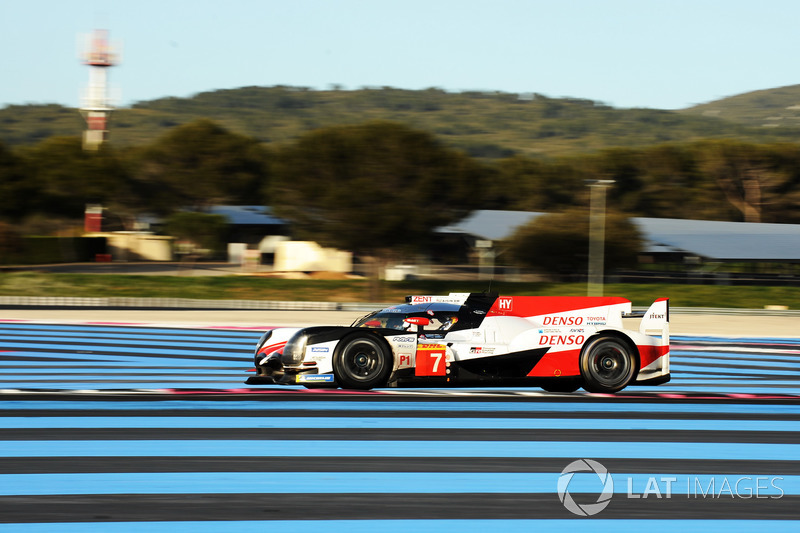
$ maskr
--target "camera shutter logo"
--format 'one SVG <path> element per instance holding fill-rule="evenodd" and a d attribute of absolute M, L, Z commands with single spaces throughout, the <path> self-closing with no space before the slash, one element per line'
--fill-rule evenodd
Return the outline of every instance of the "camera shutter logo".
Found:
<path fill-rule="evenodd" d="M 581 516 L 592 516 L 600 512 L 609 504 L 614 492 L 613 481 L 612 476 L 603 465 L 596 461 L 589 459 L 581 459 L 572 462 L 564 468 L 559 478 L 557 488 L 559 498 L 565 508 L 574 514 Z M 576 503 L 570 494 L 568 488 L 569 484 L 573 477 L 577 472 L 594 472 L 603 484 L 603 489 L 595 503 L 583 504 Z"/>

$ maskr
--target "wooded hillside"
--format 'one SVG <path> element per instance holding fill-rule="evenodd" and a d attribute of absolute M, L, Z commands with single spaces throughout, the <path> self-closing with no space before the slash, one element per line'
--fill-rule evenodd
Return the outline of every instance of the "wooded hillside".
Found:
<path fill-rule="evenodd" d="M 289 87 L 245 87 L 201 93 L 190 98 L 166 98 L 143 102 L 115 111 L 111 121 L 111 142 L 118 147 L 149 144 L 173 127 L 205 117 L 229 130 L 273 145 L 295 140 L 308 131 L 327 126 L 357 124 L 372 120 L 388 120 L 433 133 L 445 143 L 478 158 L 493 159 L 517 155 L 536 157 L 588 153 L 610 147 L 636 147 L 675 142 L 685 143 L 703 139 L 730 139 L 758 143 L 800 140 L 800 124 L 787 120 L 781 128 L 764 128 L 758 120 L 744 124 L 721 119 L 739 120 L 721 111 L 712 117 L 702 107 L 680 112 L 647 109 L 617 109 L 592 100 L 552 98 L 536 94 L 483 93 L 475 92 L 450 93 L 437 89 L 417 91 L 388 88 L 316 91 Z M 8 146 L 31 145 L 52 136 L 79 135 L 84 126 L 78 110 L 54 105 L 9 106 L 0 110 L 0 141 Z"/>

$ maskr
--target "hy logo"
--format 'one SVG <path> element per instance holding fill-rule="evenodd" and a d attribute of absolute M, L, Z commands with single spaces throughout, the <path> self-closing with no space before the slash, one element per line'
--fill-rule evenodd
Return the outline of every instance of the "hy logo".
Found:
<path fill-rule="evenodd" d="M 613 480 L 611 475 L 603 465 L 596 461 L 588 459 L 581 459 L 572 462 L 564 468 L 559 478 L 557 488 L 559 498 L 565 508 L 574 514 L 581 516 L 592 516 L 600 512 L 609 504 L 614 492 Z M 579 504 L 575 502 L 569 491 L 569 485 L 575 473 L 579 472 L 592 472 L 596 474 L 603 485 L 603 489 L 595 503 L 583 504 Z"/>

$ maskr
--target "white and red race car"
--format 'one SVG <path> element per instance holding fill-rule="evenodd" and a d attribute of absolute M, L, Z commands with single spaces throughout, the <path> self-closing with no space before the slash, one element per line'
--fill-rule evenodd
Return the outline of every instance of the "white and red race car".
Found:
<path fill-rule="evenodd" d="M 278 328 L 264 333 L 257 346 L 255 356 L 256 374 L 247 380 L 247 384 L 300 384 L 310 388 L 369 389 L 390 386 L 538 386 L 550 392 L 572 392 L 581 387 L 590 392 L 614 393 L 629 385 L 654 385 L 669 382 L 669 304 L 666 298 L 656 300 L 645 313 L 633 314 L 630 300 L 617 297 L 575 297 L 501 296 L 489 293 L 452 293 L 446 296 L 407 296 L 406 303 L 370 313 L 349 326 L 320 326 L 301 328 Z M 625 329 L 623 320 L 641 318 L 638 330 Z"/>

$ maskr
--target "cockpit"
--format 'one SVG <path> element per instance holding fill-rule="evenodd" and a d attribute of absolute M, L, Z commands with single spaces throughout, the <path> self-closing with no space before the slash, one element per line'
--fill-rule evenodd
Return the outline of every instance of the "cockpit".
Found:
<path fill-rule="evenodd" d="M 380 310 L 365 316 L 355 322 L 353 327 L 383 328 L 414 332 L 442 332 L 451 330 L 459 323 L 460 306 L 447 303 L 431 303 L 429 304 L 404 304 Z"/>

